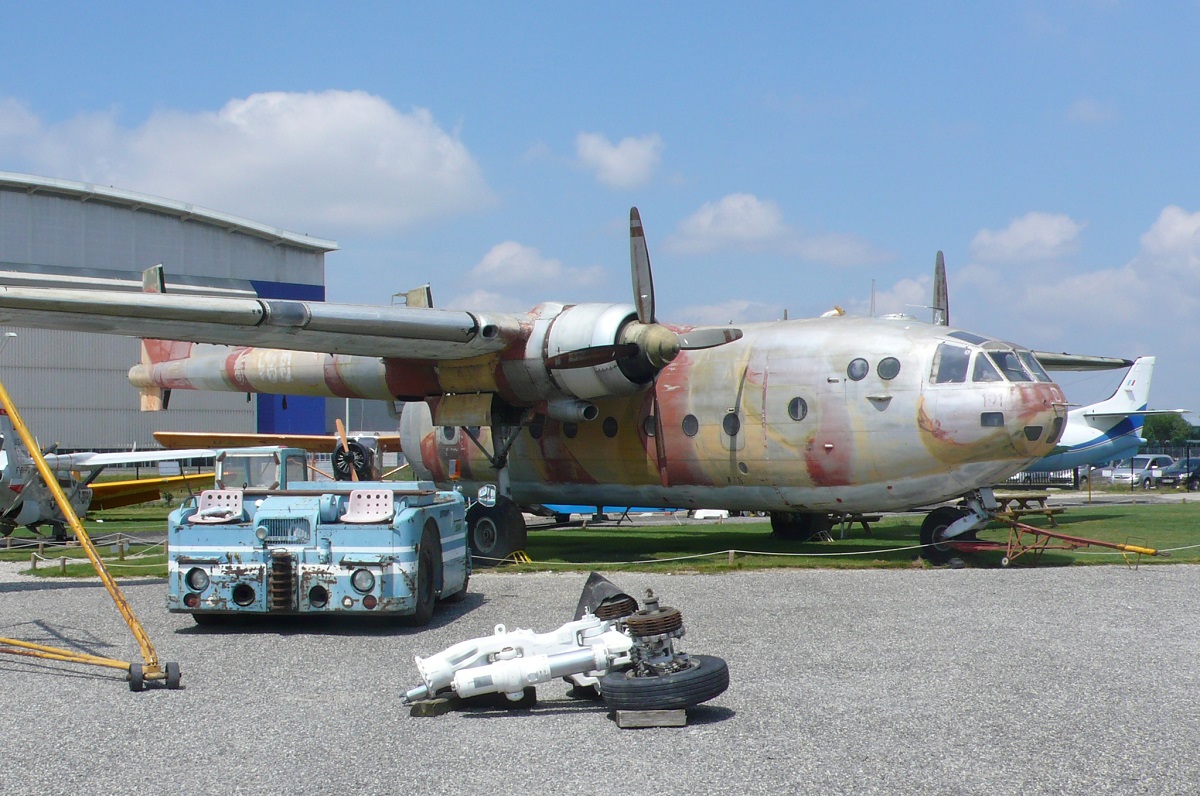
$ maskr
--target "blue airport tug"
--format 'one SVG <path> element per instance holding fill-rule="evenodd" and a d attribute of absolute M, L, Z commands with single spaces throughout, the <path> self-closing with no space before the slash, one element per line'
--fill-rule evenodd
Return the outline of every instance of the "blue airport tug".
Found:
<path fill-rule="evenodd" d="M 238 615 L 316 615 L 405 616 L 418 626 L 430 622 L 437 600 L 460 601 L 467 593 L 472 561 L 467 546 L 465 500 L 459 492 L 437 490 L 432 482 L 413 482 L 308 480 L 307 452 L 297 448 L 259 447 L 218 451 L 216 458 L 215 488 L 188 500 L 168 517 L 168 611 L 191 614 L 197 623 L 206 624 Z"/>

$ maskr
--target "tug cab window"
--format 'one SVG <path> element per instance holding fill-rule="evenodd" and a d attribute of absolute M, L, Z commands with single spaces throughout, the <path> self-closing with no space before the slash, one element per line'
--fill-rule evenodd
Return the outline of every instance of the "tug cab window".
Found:
<path fill-rule="evenodd" d="M 953 345 L 940 344 L 935 354 L 931 376 L 933 383 L 941 384 L 950 383 L 964 383 L 966 379 L 970 357 L 970 353 L 968 349 Z"/>

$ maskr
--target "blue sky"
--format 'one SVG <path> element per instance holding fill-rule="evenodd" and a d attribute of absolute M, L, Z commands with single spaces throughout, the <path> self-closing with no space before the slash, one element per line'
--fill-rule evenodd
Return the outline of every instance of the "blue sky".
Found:
<path fill-rule="evenodd" d="M 101 183 L 205 206 L 340 243 L 327 260 L 329 300 L 385 304 L 392 293 L 430 281 L 438 305 L 517 310 L 545 301 L 629 300 L 627 217 L 632 204 L 641 209 L 655 271 L 659 317 L 669 322 L 744 322 L 818 314 L 835 305 L 866 314 L 874 281 L 878 311 L 909 311 L 925 319 L 935 251 L 946 252 L 953 324 L 1038 348 L 1129 357 L 1156 354 L 1153 406 L 1200 409 L 1200 372 L 1192 353 L 1200 340 L 1200 92 L 1200 2 L 931 2 L 916 10 L 888 3 L 609 4 L 185 3 L 0 4 L 9 34 L 0 79 L 0 169 Z M 1073 401 L 1098 400 L 1117 385 L 1121 374 L 1060 378 Z"/>

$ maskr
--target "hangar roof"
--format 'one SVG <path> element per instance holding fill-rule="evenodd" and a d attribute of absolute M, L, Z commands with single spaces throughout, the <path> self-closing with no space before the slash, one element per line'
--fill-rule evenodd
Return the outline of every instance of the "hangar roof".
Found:
<path fill-rule="evenodd" d="M 290 232 L 228 214 L 177 201 L 95 184 L 0 171 L 0 189 L 18 190 L 33 194 L 47 194 L 75 198 L 82 202 L 93 200 L 134 210 L 146 210 L 174 217 L 180 220 L 208 224 L 225 230 L 249 235 L 275 243 L 317 252 L 332 252 L 338 249 L 336 242 Z"/>

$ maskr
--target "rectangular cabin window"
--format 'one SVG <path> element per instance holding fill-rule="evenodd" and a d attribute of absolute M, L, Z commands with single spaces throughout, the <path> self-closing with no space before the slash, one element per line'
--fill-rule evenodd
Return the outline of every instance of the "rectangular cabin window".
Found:
<path fill-rule="evenodd" d="M 941 384 L 948 383 L 965 383 L 968 370 L 970 352 L 967 348 L 946 344 L 940 344 L 935 354 L 931 376 L 933 383 Z"/>
<path fill-rule="evenodd" d="M 985 352 L 980 352 L 976 355 L 972 379 L 973 382 L 981 383 L 994 382 L 1002 382 L 1003 378 L 999 371 L 992 362 Z"/>
<path fill-rule="evenodd" d="M 987 353 L 1008 380 L 1015 382 L 1028 382 L 1033 380 L 1024 369 L 1014 351 L 998 350 Z"/>

